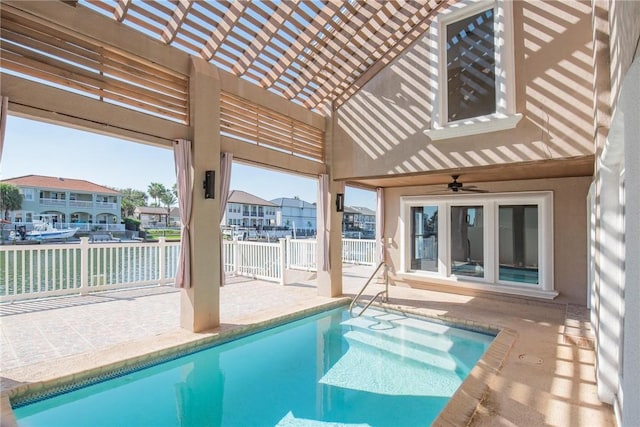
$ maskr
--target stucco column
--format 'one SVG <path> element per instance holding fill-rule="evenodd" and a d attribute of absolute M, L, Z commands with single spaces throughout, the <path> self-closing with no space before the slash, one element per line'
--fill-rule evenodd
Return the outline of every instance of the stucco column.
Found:
<path fill-rule="evenodd" d="M 190 227 L 191 231 L 191 288 L 182 290 L 181 301 L 181 327 L 196 332 L 220 326 L 220 300 L 219 296 L 220 280 L 220 260 L 218 254 L 220 246 L 219 181 L 220 154 L 219 105 L 220 83 L 216 69 L 200 58 L 192 57 L 190 77 L 190 99 L 193 152 L 193 173 L 194 189 Z M 216 177 L 215 199 L 205 199 L 203 185 L 205 170 L 214 170 Z"/>
<path fill-rule="evenodd" d="M 331 174 L 329 174 L 329 242 L 329 248 L 330 266 L 329 271 L 318 270 L 317 281 L 318 295 L 322 296 L 331 297 L 342 295 L 343 291 L 342 286 L 342 220 L 343 214 L 336 211 L 335 201 L 338 193 L 344 194 L 344 184 L 341 182 L 333 182 L 331 179 Z M 319 245 L 317 249 L 319 254 L 323 249 Z"/>
<path fill-rule="evenodd" d="M 333 126 L 332 117 L 327 119 L 327 125 L 325 135 L 325 162 L 329 179 L 329 193 L 328 198 L 329 210 L 329 245 L 330 267 L 329 271 L 324 271 L 318 270 L 317 280 L 318 294 L 321 296 L 333 297 L 342 295 L 343 291 L 342 286 L 342 220 L 343 214 L 336 211 L 336 195 L 340 193 L 344 194 L 344 182 L 334 182 L 332 169 L 333 161 Z M 319 254 L 325 249 L 318 245 L 317 250 Z M 318 219 L 317 229 L 320 233 L 321 225 Z"/>

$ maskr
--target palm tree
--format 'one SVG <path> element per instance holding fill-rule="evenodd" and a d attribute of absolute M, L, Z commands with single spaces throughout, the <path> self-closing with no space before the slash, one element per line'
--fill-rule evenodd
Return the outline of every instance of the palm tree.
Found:
<path fill-rule="evenodd" d="M 22 205 L 22 197 L 20 193 L 18 188 L 14 185 L 5 183 L 0 183 L 0 208 L 4 213 L 4 219 L 8 221 L 8 215 L 9 211 L 21 210 Z"/>
<path fill-rule="evenodd" d="M 121 194 L 121 204 L 122 216 L 123 218 L 133 216 L 135 208 L 139 206 L 146 206 L 148 195 L 142 191 L 129 188 L 119 190 Z"/>
<path fill-rule="evenodd" d="M 160 200 L 167 210 L 166 221 L 166 225 L 168 228 L 169 224 L 169 220 L 171 208 L 176 202 L 176 196 L 170 191 L 168 190 L 164 190 L 166 191 L 160 196 Z"/>
<path fill-rule="evenodd" d="M 149 186 L 147 191 L 150 197 L 154 198 L 155 200 L 156 206 L 160 206 L 159 200 L 162 195 L 167 192 L 166 188 L 163 184 L 159 183 L 152 182 Z"/>

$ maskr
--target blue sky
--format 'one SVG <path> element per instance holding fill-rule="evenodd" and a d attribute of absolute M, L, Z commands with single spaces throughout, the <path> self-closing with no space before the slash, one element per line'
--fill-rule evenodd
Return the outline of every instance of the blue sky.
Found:
<path fill-rule="evenodd" d="M 4 179 L 33 174 L 80 179 L 115 188 L 131 188 L 146 191 L 150 182 L 159 182 L 171 189 L 175 181 L 173 154 L 171 150 L 109 137 L 69 128 L 21 118 L 9 115 L 0 170 L 0 179 Z M 280 197 L 298 197 L 309 202 L 316 201 L 317 183 L 315 179 L 234 163 L 232 174 L 231 189 L 245 191 L 268 200 Z M 375 210 L 375 192 L 347 187 L 344 204 L 351 206 L 363 206 Z"/>

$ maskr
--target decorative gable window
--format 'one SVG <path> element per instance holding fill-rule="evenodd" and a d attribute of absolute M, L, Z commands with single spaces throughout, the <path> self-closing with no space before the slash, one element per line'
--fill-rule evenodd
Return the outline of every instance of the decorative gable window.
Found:
<path fill-rule="evenodd" d="M 494 13 L 492 8 L 446 25 L 447 94 L 446 101 L 448 122 L 492 114 L 496 112 L 495 52 Z"/>
<path fill-rule="evenodd" d="M 503 0 L 464 0 L 443 11 L 437 18 L 430 31 L 431 71 L 434 75 L 432 79 L 432 126 L 425 133 L 433 140 L 478 134 L 514 128 L 523 116 L 515 113 L 515 96 L 512 9 L 512 2 Z"/>

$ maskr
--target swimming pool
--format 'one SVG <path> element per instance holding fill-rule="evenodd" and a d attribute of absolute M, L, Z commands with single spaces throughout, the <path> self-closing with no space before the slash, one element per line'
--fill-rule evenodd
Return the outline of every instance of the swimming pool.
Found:
<path fill-rule="evenodd" d="M 410 426 L 430 425 L 495 337 L 398 314 L 369 309 L 361 318 L 351 319 L 347 311 L 341 308 L 309 317 L 65 393 L 27 404 L 14 402 L 14 414 L 20 426 L 309 426 L 333 425 Z"/>

